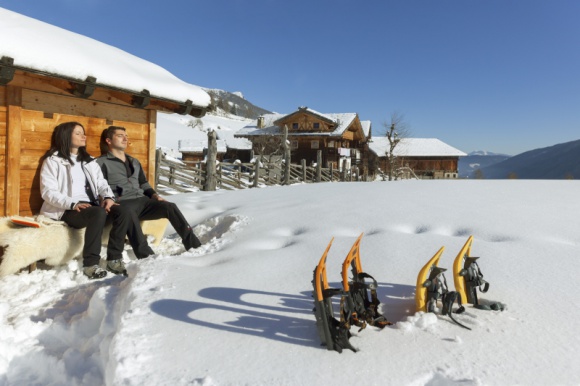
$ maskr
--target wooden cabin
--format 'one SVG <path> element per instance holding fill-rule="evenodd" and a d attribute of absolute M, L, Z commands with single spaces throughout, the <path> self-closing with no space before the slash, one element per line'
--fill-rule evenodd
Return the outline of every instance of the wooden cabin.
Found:
<path fill-rule="evenodd" d="M 65 41 L 57 41 L 63 34 L 63 30 L 6 10 L 1 10 L 0 19 L 0 86 L 0 216 L 37 214 L 42 204 L 39 185 L 39 177 L 42 158 L 50 146 L 51 135 L 55 126 L 66 121 L 76 121 L 85 126 L 87 137 L 87 149 L 92 156 L 100 156 L 99 143 L 101 132 L 110 125 L 124 126 L 127 130 L 130 142 L 128 153 L 140 160 L 151 184 L 155 181 L 155 156 L 157 128 L 157 111 L 174 112 L 200 117 L 204 115 L 210 100 L 208 95 L 196 86 L 186 84 L 159 67 L 116 49 L 110 51 L 121 58 L 123 63 L 130 61 L 131 76 L 143 66 L 144 71 L 142 84 L 131 89 L 125 84 L 100 83 L 99 75 L 78 78 L 68 75 L 67 70 L 58 68 L 61 53 L 55 52 L 54 57 L 34 56 L 44 51 L 30 36 L 6 35 L 4 29 L 15 30 L 19 28 L 34 29 L 38 27 L 41 34 L 51 33 L 51 28 L 57 29 L 55 48 L 61 45 L 74 53 L 75 49 L 89 51 L 93 50 L 96 55 L 102 54 L 106 47 L 111 47 L 76 34 L 65 37 Z M 106 62 L 95 57 L 95 65 L 91 69 L 92 58 L 87 58 L 87 71 L 93 74 L 106 74 L 112 71 L 122 71 L 117 61 L 109 58 L 115 68 L 104 69 L 101 64 Z M 154 73 L 164 80 L 162 92 L 154 91 L 159 85 L 148 81 L 148 75 Z M 172 86 L 175 86 L 177 98 L 173 99 L 166 95 L 171 94 Z M 58 67 L 49 72 L 45 70 L 47 64 Z M 181 97 L 189 92 L 193 96 L 191 101 Z"/>
<path fill-rule="evenodd" d="M 179 140 L 178 145 L 178 149 L 182 156 L 182 161 L 189 163 L 196 163 L 203 162 L 207 154 L 208 141 L 204 140 L 194 139 L 196 140 L 189 139 L 185 140 Z M 223 161 L 225 155 L 227 150 L 226 143 L 224 140 L 216 140 L 217 148 L 216 160 Z"/>
<path fill-rule="evenodd" d="M 306 107 L 301 107 L 296 111 L 288 115 L 270 114 L 259 117 L 255 125 L 248 125 L 237 132 L 235 136 L 249 139 L 253 144 L 253 151 L 258 154 L 281 152 L 281 144 L 283 128 L 288 127 L 288 139 L 291 149 L 291 162 L 298 164 L 304 158 L 309 164 L 316 163 L 318 150 L 322 152 L 322 167 L 342 168 L 343 160 L 347 161 L 347 167 L 358 165 L 362 166 L 367 164 L 368 150 L 366 144 L 371 132 L 370 121 L 361 121 L 356 113 L 330 114 L 323 114 Z"/>
<path fill-rule="evenodd" d="M 458 178 L 458 161 L 460 156 L 467 156 L 465 153 L 435 138 L 403 138 L 395 148 L 393 152 L 396 158 L 396 168 L 410 168 L 417 177 L 425 179 L 451 179 Z M 388 174 L 390 166 L 388 161 L 389 143 L 387 137 L 372 137 L 369 146 L 371 153 L 371 173 L 376 173 L 380 171 Z"/>

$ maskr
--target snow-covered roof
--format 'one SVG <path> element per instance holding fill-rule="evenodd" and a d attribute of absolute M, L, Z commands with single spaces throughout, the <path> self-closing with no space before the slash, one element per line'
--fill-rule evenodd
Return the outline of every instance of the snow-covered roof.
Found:
<path fill-rule="evenodd" d="M 331 132 L 292 132 L 291 136 L 341 136 L 348 128 L 357 117 L 357 113 L 328 113 L 322 114 L 310 109 L 300 111 L 307 111 L 315 115 L 323 117 L 333 122 L 337 123 L 337 127 Z M 262 128 L 257 128 L 257 120 L 239 130 L 236 134 L 236 136 L 247 136 L 270 135 L 282 135 L 282 128 L 274 123 L 293 114 L 281 114 L 275 113 L 273 114 L 264 114 L 263 116 L 266 127 Z"/>
<path fill-rule="evenodd" d="M 431 156 L 446 156 L 453 157 L 466 156 L 467 154 L 435 138 L 403 138 L 401 141 L 396 147 L 394 152 L 396 156 L 414 157 Z M 389 142 L 387 137 L 372 137 L 369 146 L 370 150 L 379 156 L 384 156 L 389 150 Z"/>
<path fill-rule="evenodd" d="M 320 119 L 325 120 L 332 123 L 333 119 L 327 114 L 321 113 L 317 111 L 307 107 L 299 107 L 298 110 L 284 116 L 278 119 L 283 119 L 291 116 L 295 114 L 306 112 L 310 114 L 311 115 L 318 116 Z"/>
<path fill-rule="evenodd" d="M 178 146 L 178 150 L 183 153 L 183 152 L 202 153 L 207 147 L 207 140 L 180 140 Z M 225 140 L 216 140 L 217 148 L 217 153 L 225 153 L 227 150 L 227 145 Z"/>
<path fill-rule="evenodd" d="M 157 65 L 116 48 L 90 38 L 5 9 L 0 8 L 0 57 L 6 56 L 14 59 L 14 66 L 83 81 L 89 76 L 96 77 L 96 84 L 125 90 L 138 93 L 145 89 L 149 91 L 151 96 L 181 102 L 191 100 L 194 106 L 205 108 L 211 103 L 209 94 L 196 85 L 189 84 L 179 79 L 163 68 Z"/>
<path fill-rule="evenodd" d="M 253 147 L 252 142 L 246 138 L 238 138 L 234 137 L 235 132 L 231 131 L 220 130 L 215 132 L 218 136 L 218 140 L 222 140 L 225 141 L 227 148 L 241 150 L 251 150 Z"/>
<path fill-rule="evenodd" d="M 362 129 L 365 137 L 368 137 L 371 131 L 371 122 L 370 120 L 366 120 L 364 121 L 360 121 L 361 123 Z"/>

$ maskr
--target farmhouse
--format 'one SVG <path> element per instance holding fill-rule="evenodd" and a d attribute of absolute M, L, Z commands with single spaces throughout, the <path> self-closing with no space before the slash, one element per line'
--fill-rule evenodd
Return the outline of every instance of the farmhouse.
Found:
<path fill-rule="evenodd" d="M 53 128 L 61 122 L 77 121 L 85 126 L 87 133 L 87 150 L 94 156 L 100 155 L 99 142 L 101 131 L 112 124 L 127 128 L 130 141 L 128 152 L 141 161 L 151 183 L 155 182 L 155 151 L 157 112 L 177 113 L 199 117 L 203 116 L 210 103 L 210 96 L 199 87 L 183 82 L 161 67 L 120 50 L 94 40 L 1 8 L 0 10 L 0 216 L 37 214 L 42 202 L 39 189 L 39 173 L 42 157 L 49 148 Z"/>
<path fill-rule="evenodd" d="M 332 167 L 336 169 L 353 166 L 366 167 L 368 154 L 367 141 L 371 134 L 371 121 L 360 121 L 357 113 L 327 114 L 321 113 L 307 107 L 300 107 L 295 112 L 286 115 L 278 114 L 266 114 L 257 119 L 255 124 L 248 125 L 237 132 L 235 136 L 249 139 L 252 143 L 255 154 L 265 156 L 282 155 L 283 128 L 288 128 L 288 140 L 291 145 L 291 163 L 300 163 L 303 158 L 310 164 L 317 162 L 317 153 L 321 150 L 323 167 Z"/>
<path fill-rule="evenodd" d="M 403 138 L 394 149 L 395 163 L 397 169 L 402 169 L 402 171 L 411 171 L 420 178 L 429 179 L 458 178 L 458 158 L 467 154 L 435 138 Z M 388 155 L 390 147 L 389 142 L 387 137 L 373 137 L 369 143 L 371 164 L 375 166 L 385 173 L 388 173 L 389 169 Z"/>

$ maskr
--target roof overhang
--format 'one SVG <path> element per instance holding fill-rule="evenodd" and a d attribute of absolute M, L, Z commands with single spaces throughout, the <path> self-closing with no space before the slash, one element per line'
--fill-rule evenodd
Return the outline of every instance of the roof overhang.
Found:
<path fill-rule="evenodd" d="M 0 86 L 9 85 L 17 75 L 25 75 L 30 74 L 40 79 L 44 82 L 60 90 L 64 93 L 87 99 L 98 99 L 96 90 L 102 90 L 114 96 L 114 98 L 136 108 L 146 109 L 150 109 L 184 115 L 189 115 L 200 118 L 204 116 L 208 107 L 194 105 L 191 100 L 181 101 L 151 95 L 147 89 L 138 92 L 108 85 L 100 84 L 96 78 L 89 76 L 85 80 L 76 79 L 63 75 L 51 73 L 21 66 L 15 65 L 13 58 L 3 56 L 0 60 Z"/>

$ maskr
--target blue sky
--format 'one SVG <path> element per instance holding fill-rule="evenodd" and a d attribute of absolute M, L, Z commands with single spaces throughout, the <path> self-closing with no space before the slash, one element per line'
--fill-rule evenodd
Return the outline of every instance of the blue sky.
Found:
<path fill-rule="evenodd" d="M 162 2 L 146 0 L 0 0 L 2 7 L 93 38 L 160 65 L 185 81 L 199 86 L 242 92 L 252 103 L 272 111 L 289 114 L 299 106 L 307 106 L 323 113 L 357 112 L 362 120 L 372 120 L 374 135 L 384 134 L 383 124 L 396 112 L 403 115 L 412 137 L 436 137 L 463 151 L 485 150 L 515 155 L 528 150 L 580 139 L 580 0 L 371 0 L 292 0 L 167 0 Z"/>

